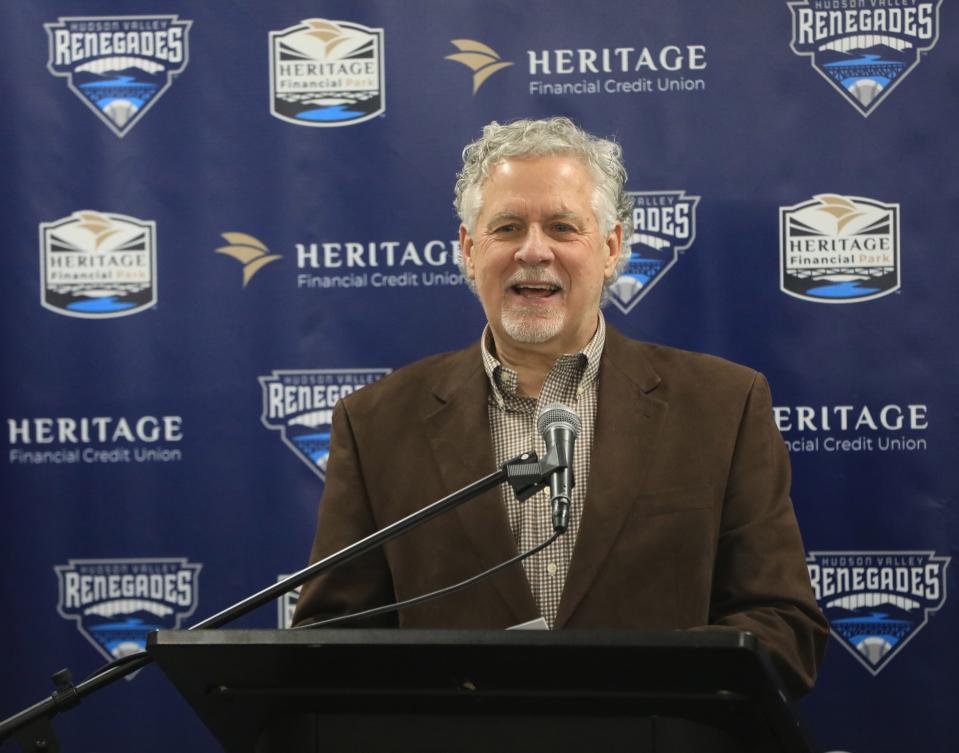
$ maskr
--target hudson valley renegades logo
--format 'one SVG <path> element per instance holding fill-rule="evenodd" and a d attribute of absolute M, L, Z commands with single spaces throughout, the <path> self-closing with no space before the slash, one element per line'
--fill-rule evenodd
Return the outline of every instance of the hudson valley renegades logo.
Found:
<path fill-rule="evenodd" d="M 199 573 L 203 565 L 189 562 L 186 558 L 145 558 L 141 559 L 70 559 L 67 564 L 54 566 L 59 582 L 58 612 L 63 618 L 75 621 L 79 631 L 106 659 L 111 660 L 145 649 L 147 633 L 159 629 L 177 629 L 195 610 L 197 605 Z"/>
<path fill-rule="evenodd" d="M 157 295 L 156 269 L 156 231 L 155 222 L 118 214 L 85 210 L 52 222 L 40 223 L 41 301 L 44 307 L 56 313 L 68 316 L 99 319 L 137 314 L 156 303 Z"/>
<path fill-rule="evenodd" d="M 330 445 L 330 433 L 333 409 L 338 400 L 367 385 L 377 381 L 392 370 L 386 368 L 351 370 L 340 369 L 322 370 L 274 370 L 271 375 L 259 377 L 263 393 L 262 423 L 266 427 L 280 432 L 284 443 L 313 471 L 324 481 Z"/>
<path fill-rule="evenodd" d="M 293 617 L 298 601 L 301 590 L 301 586 L 296 588 L 281 595 L 277 600 L 277 627 L 281 629 L 288 629 L 292 627 Z M 282 581 L 291 574 L 282 574 L 277 576 L 277 582 Z"/>
<path fill-rule="evenodd" d="M 820 194 L 805 202 L 780 208 L 780 242 L 781 290 L 788 295 L 815 303 L 856 303 L 886 296 L 900 288 L 900 254 L 899 205 L 862 197 Z"/>
<path fill-rule="evenodd" d="M 371 119 L 385 111 L 383 29 L 367 27 L 357 23 L 312 18 L 304 20 L 300 24 L 269 33 L 271 114 L 280 119 L 297 125 L 323 127 L 350 125 Z"/>
<path fill-rule="evenodd" d="M 144 16 L 101 16 L 61 17 L 58 21 L 44 24 L 49 40 L 48 69 L 53 75 L 66 78 L 69 88 L 119 137 L 124 137 L 170 87 L 174 75 L 181 73 L 189 63 L 188 34 L 193 21 L 180 21 L 176 15 L 148 15 Z"/>
<path fill-rule="evenodd" d="M 808 56 L 812 66 L 866 118 L 908 76 L 920 61 L 920 54 L 932 50 L 939 38 L 939 0 L 852 0 L 842 3 L 819 0 L 802 0 L 788 3 L 792 16 L 792 49 L 796 54 Z"/>
<path fill-rule="evenodd" d="M 634 226 L 632 237 L 623 241 L 631 246 L 630 258 L 622 274 L 609 288 L 610 301 L 624 314 L 628 314 L 677 261 L 680 253 L 690 247 L 695 240 L 696 232 L 696 209 L 701 197 L 688 195 L 682 190 L 627 193 L 634 198 L 633 222 Z"/>
<path fill-rule="evenodd" d="M 940 609 L 946 601 L 946 570 L 951 558 L 926 551 L 900 551 L 878 552 L 856 551 L 821 551 L 807 553 L 807 565 L 815 596 L 830 624 L 832 634 L 873 676 L 882 670 L 927 623 L 930 615 Z"/>

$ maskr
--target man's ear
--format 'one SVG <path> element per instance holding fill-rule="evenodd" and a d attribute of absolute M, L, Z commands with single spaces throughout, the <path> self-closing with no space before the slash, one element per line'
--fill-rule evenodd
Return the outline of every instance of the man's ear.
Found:
<path fill-rule="evenodd" d="M 459 234 L 460 250 L 464 260 L 464 265 L 469 279 L 475 279 L 475 273 L 473 255 L 474 243 L 465 225 L 461 224 L 459 230 Z"/>
<path fill-rule="evenodd" d="M 611 278 L 619 260 L 622 247 L 623 237 L 623 227 L 621 223 L 617 223 L 608 235 L 605 244 L 607 255 L 604 266 L 604 274 L 607 280 Z"/>

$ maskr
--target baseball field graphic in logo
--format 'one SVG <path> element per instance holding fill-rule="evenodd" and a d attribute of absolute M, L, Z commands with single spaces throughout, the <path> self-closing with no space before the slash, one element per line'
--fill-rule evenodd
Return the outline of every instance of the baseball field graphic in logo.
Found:
<path fill-rule="evenodd" d="M 49 223 L 40 223 L 41 301 L 44 307 L 58 314 L 82 318 L 99 319 L 131 315 L 143 311 L 156 303 L 156 223 L 123 215 L 85 210 Z"/>
<path fill-rule="evenodd" d="M 340 399 L 390 373 L 390 368 L 368 369 L 292 370 L 274 370 L 270 376 L 258 377 L 263 393 L 262 423 L 267 428 L 281 432 L 283 442 L 313 471 L 324 481 L 330 446 L 330 434 L 333 408 Z"/>
<path fill-rule="evenodd" d="M 928 622 L 930 614 L 937 612 L 946 602 L 946 570 L 951 558 L 929 551 L 820 551 L 807 553 L 807 565 L 816 599 L 828 620 L 833 637 L 873 675 L 878 674 Z"/>
<path fill-rule="evenodd" d="M 147 16 L 108 16 L 62 17 L 56 22 L 44 24 L 49 40 L 48 69 L 53 75 L 66 78 L 70 89 L 119 137 L 125 136 L 170 87 L 174 75 L 181 73 L 189 63 L 188 34 L 193 21 L 180 21 L 176 15 L 151 15 Z"/>
<path fill-rule="evenodd" d="M 634 228 L 631 239 L 624 239 L 631 247 L 631 255 L 626 267 L 621 275 L 609 288 L 610 301 L 624 314 L 628 314 L 677 261 L 680 252 L 689 248 L 696 239 L 696 210 L 700 197 L 687 195 L 684 190 L 627 192 L 635 201 L 633 213 Z"/>
<path fill-rule="evenodd" d="M 75 621 L 79 631 L 108 661 L 145 649 L 147 633 L 157 629 L 176 629 L 195 611 L 198 601 L 198 578 L 202 565 L 180 557 L 168 558 L 120 559 L 70 559 L 67 564 L 54 566 L 59 582 L 58 612 L 63 618 Z"/>
<path fill-rule="evenodd" d="M 780 208 L 780 285 L 782 292 L 803 300 L 818 303 L 856 303 L 882 297 L 900 289 L 899 205 L 862 197 L 820 194 L 805 202 Z"/>
<path fill-rule="evenodd" d="M 284 121 L 298 125 L 320 127 L 345 126 L 369 120 L 385 111 L 383 29 L 367 27 L 353 22 L 307 19 L 297 25 L 278 31 L 270 32 L 270 68 L 271 114 Z"/>
<path fill-rule="evenodd" d="M 871 0 L 858 3 L 827 3 L 820 0 L 802 0 L 788 3 L 792 17 L 792 49 L 797 55 L 808 56 L 812 67 L 852 104 L 864 117 L 870 115 L 919 63 L 921 54 L 930 51 L 939 39 L 939 0 Z"/>

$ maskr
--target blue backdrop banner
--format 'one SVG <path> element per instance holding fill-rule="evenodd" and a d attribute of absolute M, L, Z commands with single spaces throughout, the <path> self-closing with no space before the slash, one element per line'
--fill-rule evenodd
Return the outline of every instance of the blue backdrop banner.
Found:
<path fill-rule="evenodd" d="M 631 261 L 612 291 L 606 320 L 632 337 L 720 355 L 763 371 L 773 387 L 775 418 L 792 455 L 794 499 L 814 589 L 833 631 L 820 683 L 799 709 L 823 751 L 948 753 L 959 738 L 959 654 L 955 556 L 959 543 L 959 363 L 954 352 L 959 271 L 953 226 L 959 202 L 958 7 L 949 0 L 770 0 L 742 3 L 612 0 L 563 6 L 544 0 L 337 0 L 261 3 L 250 0 L 33 0 L 4 3 L 0 35 L 6 115 L 0 123 L 7 271 L 0 279 L 3 332 L 3 627 L 2 717 L 50 693 L 48 674 L 67 665 L 80 677 L 107 660 L 141 648 L 150 629 L 187 626 L 306 564 L 323 486 L 332 408 L 339 399 L 419 357 L 464 346 L 478 337 L 486 320 L 457 266 L 458 226 L 451 195 L 462 149 L 491 120 L 567 115 L 584 128 L 622 143 L 636 208 Z M 70 751 L 213 751 L 217 744 L 155 667 L 94 696 L 56 724 Z M 295 596 L 243 619 L 243 626 L 286 626 Z"/>

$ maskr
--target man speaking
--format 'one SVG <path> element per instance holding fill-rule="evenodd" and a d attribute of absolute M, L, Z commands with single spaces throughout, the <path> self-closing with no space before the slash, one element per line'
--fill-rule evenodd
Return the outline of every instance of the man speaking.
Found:
<path fill-rule="evenodd" d="M 787 451 L 773 420 L 769 388 L 762 374 L 721 359 L 631 340 L 605 324 L 600 308 L 606 286 L 615 281 L 628 260 L 633 201 L 624 193 L 625 173 L 618 144 L 585 133 L 566 118 L 486 125 L 481 138 L 465 148 L 455 191 L 464 272 L 478 296 L 489 322 L 478 343 L 464 350 L 425 358 L 341 400 L 334 411 L 326 484 L 311 561 L 315 561 L 480 478 L 526 450 L 545 451 L 536 424 L 540 409 L 556 402 L 570 407 L 582 420 L 572 462 L 574 478 L 568 529 L 552 546 L 472 588 L 363 624 L 423 628 L 504 628 L 540 617 L 552 628 L 601 628 L 647 630 L 726 628 L 753 632 L 771 653 L 788 689 L 796 696 L 812 687 L 828 631 L 810 589 L 803 548 L 789 496 L 790 472 Z M 546 540 L 554 531 L 548 490 L 520 503 L 506 484 L 303 586 L 293 621 L 302 623 L 411 598 L 466 579 Z"/>

